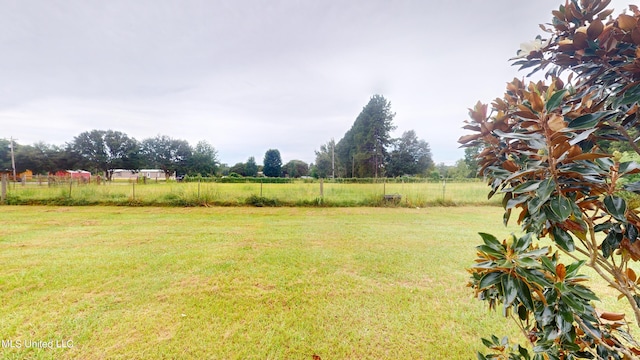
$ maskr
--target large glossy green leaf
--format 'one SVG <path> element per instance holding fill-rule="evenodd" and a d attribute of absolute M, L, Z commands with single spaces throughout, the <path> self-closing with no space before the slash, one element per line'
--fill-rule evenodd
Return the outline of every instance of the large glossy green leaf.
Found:
<path fill-rule="evenodd" d="M 614 166 L 614 161 L 609 157 L 604 157 L 602 158 L 598 158 L 594 160 L 594 163 L 598 165 L 598 166 L 602 171 L 603 174 L 608 174 L 612 166 Z"/>
<path fill-rule="evenodd" d="M 529 132 L 529 133 L 504 132 L 500 130 L 494 130 L 493 133 L 502 138 L 506 138 L 524 140 L 531 140 L 541 136 L 540 134 L 534 133 Z"/>
<path fill-rule="evenodd" d="M 589 163 L 581 162 L 579 163 L 572 163 L 565 165 L 559 167 L 559 170 L 563 173 L 575 173 L 586 176 L 592 175 L 593 176 L 603 175 L 605 172 L 601 168 L 596 165 Z"/>
<path fill-rule="evenodd" d="M 583 286 L 578 285 L 570 288 L 570 291 L 579 296 L 582 298 L 587 300 L 598 301 L 599 299 L 591 290 Z"/>
<path fill-rule="evenodd" d="M 612 230 L 607 234 L 601 245 L 601 249 L 604 257 L 607 258 L 617 249 L 618 249 L 623 238 L 622 234 Z"/>
<path fill-rule="evenodd" d="M 513 188 L 512 192 L 515 194 L 519 194 L 536 190 L 540 185 L 541 181 L 533 180 L 529 180 Z"/>
<path fill-rule="evenodd" d="M 566 278 L 572 278 L 578 276 L 579 276 L 578 270 L 587 262 L 584 260 L 579 260 L 581 261 L 577 261 L 570 264 L 565 268 L 566 272 Z"/>
<path fill-rule="evenodd" d="M 507 210 L 513 209 L 514 207 L 527 201 L 530 199 L 530 196 L 526 194 L 523 194 L 515 198 L 511 199 L 508 200 L 506 205 L 505 208 Z"/>
<path fill-rule="evenodd" d="M 591 134 L 597 130 L 597 128 L 593 128 L 585 131 L 584 131 L 569 141 L 569 145 L 574 145 L 579 143 L 582 141 L 586 140 Z"/>
<path fill-rule="evenodd" d="M 546 203 L 555 189 L 555 183 L 552 178 L 548 178 L 548 179 L 541 181 L 536 192 L 536 197 L 530 200 L 528 204 L 528 209 L 531 214 L 537 214 L 542 206 Z"/>
<path fill-rule="evenodd" d="M 597 112 L 595 113 L 583 115 L 572 120 L 571 119 L 568 125 L 568 128 L 576 130 L 580 130 L 589 129 L 594 127 L 598 124 L 599 120 L 610 113 L 608 112 Z"/>
<path fill-rule="evenodd" d="M 529 233 L 523 236 L 515 239 L 512 245 L 512 248 L 517 252 L 521 252 L 525 250 L 530 246 L 532 241 L 531 238 L 531 234 Z"/>
<path fill-rule="evenodd" d="M 640 85 L 635 85 L 625 91 L 624 95 L 618 99 L 620 105 L 626 105 L 635 103 L 639 101 L 640 101 Z"/>
<path fill-rule="evenodd" d="M 503 216 L 503 222 L 504 226 L 507 226 L 511 215 L 512 209 L 506 209 L 506 210 Z"/>
<path fill-rule="evenodd" d="M 566 231 L 557 226 L 553 226 L 552 233 L 554 237 L 554 240 L 559 247 L 566 251 L 571 252 L 575 250 L 575 245 L 573 239 L 570 234 Z"/>
<path fill-rule="evenodd" d="M 626 209 L 626 204 L 625 200 L 617 196 L 609 195 L 604 198 L 604 204 L 607 211 L 610 214 L 617 220 L 622 222 L 626 221 L 625 215 Z"/>
<path fill-rule="evenodd" d="M 561 222 L 567 219 L 571 214 L 572 209 L 571 202 L 572 201 L 561 195 L 552 198 L 549 204 L 550 208 L 560 221 L 557 222 Z"/>
<path fill-rule="evenodd" d="M 556 317 L 556 325 L 562 333 L 567 333 L 571 330 L 573 326 L 572 325 L 573 321 L 566 321 L 564 317 L 560 314 L 559 313 Z"/>
<path fill-rule="evenodd" d="M 517 289 L 515 281 L 512 277 L 507 275 L 501 278 L 504 294 L 504 306 L 507 307 L 513 304 L 513 303 L 517 297 L 518 293 L 518 289 Z"/>
<path fill-rule="evenodd" d="M 527 269 L 520 267 L 516 268 L 516 273 L 520 276 L 524 278 L 530 283 L 538 284 L 544 287 L 548 287 L 552 285 L 545 276 L 545 275 L 542 271 L 535 269 Z"/>
<path fill-rule="evenodd" d="M 485 244 L 495 250 L 500 252 L 504 251 L 504 248 L 499 240 L 494 236 L 490 234 L 481 232 L 479 234 L 483 240 Z"/>
<path fill-rule="evenodd" d="M 640 193 L 640 181 L 636 182 L 630 183 L 628 184 L 626 184 L 622 187 L 627 191 L 628 191 L 636 193 Z"/>
<path fill-rule="evenodd" d="M 580 300 L 576 298 L 574 294 L 570 293 L 565 293 L 563 294 L 562 295 L 562 299 L 564 303 L 576 311 L 580 313 L 585 311 L 585 310 L 584 306 Z"/>
<path fill-rule="evenodd" d="M 486 245 L 480 245 L 475 248 L 479 251 L 490 255 L 497 258 L 504 258 L 504 249 L 502 250 L 498 250 L 493 247 Z"/>
<path fill-rule="evenodd" d="M 639 232 L 636 226 L 629 224 L 628 223 L 626 230 L 626 235 L 632 244 L 633 243 L 637 240 L 639 233 Z"/>
<path fill-rule="evenodd" d="M 537 268 L 541 265 L 537 261 L 529 257 L 521 257 L 516 260 L 516 261 L 520 267 L 529 268 Z"/>
<path fill-rule="evenodd" d="M 600 232 L 611 229 L 612 224 L 608 222 L 606 223 L 604 223 L 595 225 L 594 230 L 594 232 Z"/>
<path fill-rule="evenodd" d="M 547 270 L 554 274 L 555 274 L 555 264 L 549 258 L 545 257 L 542 257 L 540 258 L 543 265 Z"/>
<path fill-rule="evenodd" d="M 516 278 L 514 280 L 520 302 L 530 311 L 534 311 L 534 304 L 529 287 L 521 280 Z"/>
<path fill-rule="evenodd" d="M 562 102 L 563 98 L 567 91 L 567 90 L 563 89 L 562 90 L 555 92 L 549 99 L 546 103 L 545 106 L 547 112 L 550 112 L 556 109 Z"/>
<path fill-rule="evenodd" d="M 555 309 L 550 306 L 546 306 L 539 315 L 540 319 L 540 324 L 544 327 L 545 327 L 552 324 L 555 318 Z"/>
<path fill-rule="evenodd" d="M 486 274 L 480 279 L 479 286 L 478 284 L 479 289 L 484 289 L 492 286 L 500 282 L 503 275 L 502 273 L 496 272 L 491 272 Z"/>
<path fill-rule="evenodd" d="M 544 202 L 546 202 L 555 189 L 555 184 L 554 180 L 550 177 L 545 180 L 541 182 L 536 193 L 537 196 Z"/>
<path fill-rule="evenodd" d="M 620 163 L 619 168 L 618 170 L 621 175 L 624 175 L 630 173 L 634 173 L 638 172 L 639 169 L 640 171 L 640 165 L 634 161 L 628 161 L 630 162 L 626 162 Z"/>

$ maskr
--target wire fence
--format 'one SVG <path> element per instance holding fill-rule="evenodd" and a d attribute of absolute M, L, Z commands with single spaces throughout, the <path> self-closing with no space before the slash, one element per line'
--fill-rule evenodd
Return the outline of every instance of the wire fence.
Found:
<path fill-rule="evenodd" d="M 418 206 L 441 205 L 496 205 L 500 203 L 499 199 L 487 199 L 488 187 L 483 181 L 443 181 L 435 182 L 431 181 L 415 182 L 381 181 L 365 183 L 353 183 L 342 181 L 297 180 L 284 183 L 252 182 L 243 182 L 230 183 L 195 181 L 189 182 L 157 181 L 88 182 L 81 179 L 58 179 L 54 181 L 36 181 L 17 183 L 9 183 L 3 202 L 13 204 L 65 204 L 164 205 L 239 205 L 247 204 L 280 205 L 378 206 L 383 205 Z"/>

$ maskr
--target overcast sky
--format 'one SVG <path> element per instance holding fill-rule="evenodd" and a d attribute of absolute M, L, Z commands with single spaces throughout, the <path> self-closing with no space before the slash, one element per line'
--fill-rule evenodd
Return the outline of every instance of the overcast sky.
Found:
<path fill-rule="evenodd" d="M 537 24 L 551 22 L 551 12 L 565 0 L 412 0 L 201 0 L 0 0 L 0 138 L 14 137 L 21 144 L 44 142 L 61 146 L 85 130 L 118 130 L 140 140 L 161 134 L 195 143 L 205 139 L 217 149 L 221 161 L 232 165 L 254 156 L 259 164 L 269 148 L 280 150 L 284 162 L 294 159 L 314 162 L 314 151 L 332 138 L 339 141 L 373 94 L 380 94 L 389 100 L 396 115 L 394 136 L 411 129 L 430 144 L 435 161 L 451 164 L 464 156 L 456 141 L 464 133 L 461 128 L 469 110 L 479 99 L 486 103 L 503 94 L 505 84 L 515 76 L 522 77 L 509 62 L 523 43 L 542 33 Z M 611 6 L 619 13 L 630 1 L 614 0 Z"/>

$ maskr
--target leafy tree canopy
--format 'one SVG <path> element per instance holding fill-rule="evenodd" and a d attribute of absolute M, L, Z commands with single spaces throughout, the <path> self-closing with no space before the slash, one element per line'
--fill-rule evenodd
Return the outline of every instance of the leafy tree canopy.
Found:
<path fill-rule="evenodd" d="M 335 157 L 335 153 L 334 155 L 336 144 L 333 138 L 331 141 L 321 146 L 319 150 L 315 151 L 316 158 L 315 159 L 315 164 L 313 168 L 314 177 L 319 178 L 326 178 L 335 176 L 334 171 Z"/>
<path fill-rule="evenodd" d="M 140 164 L 140 159 L 139 155 L 140 145 L 136 140 L 119 131 L 107 130 L 93 130 L 82 133 L 75 137 L 70 146 L 71 151 L 77 155 L 82 161 L 85 168 L 105 173 L 108 180 L 110 180 L 113 170 L 118 168 L 129 169 L 138 169 Z"/>
<path fill-rule="evenodd" d="M 299 160 L 292 160 L 283 166 L 282 170 L 284 175 L 293 178 L 298 178 L 303 176 L 307 176 L 309 173 L 309 166 L 306 162 Z"/>
<path fill-rule="evenodd" d="M 187 140 L 173 139 L 165 135 L 159 135 L 154 138 L 149 138 L 142 141 L 141 151 L 147 163 L 153 167 L 163 169 L 166 178 L 170 177 L 172 173 L 185 170 L 187 162 L 192 155 L 192 149 Z"/>
<path fill-rule="evenodd" d="M 190 175 L 195 175 L 208 176 L 215 175 L 218 164 L 217 151 L 211 144 L 203 140 L 198 142 L 187 162 L 187 168 L 186 172 Z"/>
<path fill-rule="evenodd" d="M 427 142 L 418 138 L 414 130 L 410 130 L 403 133 L 402 136 L 394 141 L 394 149 L 390 152 L 387 167 L 387 175 L 393 177 L 405 175 L 423 175 L 434 166 L 430 148 Z"/>
<path fill-rule="evenodd" d="M 265 154 L 263 164 L 263 174 L 268 177 L 280 177 L 282 171 L 281 166 L 282 168 L 282 162 L 279 150 L 275 149 L 268 149 Z"/>
<path fill-rule="evenodd" d="M 249 157 L 245 165 L 244 166 L 244 172 L 247 176 L 252 177 L 256 177 L 258 174 L 258 166 L 255 160 L 255 157 L 251 156 L 252 157 Z"/>

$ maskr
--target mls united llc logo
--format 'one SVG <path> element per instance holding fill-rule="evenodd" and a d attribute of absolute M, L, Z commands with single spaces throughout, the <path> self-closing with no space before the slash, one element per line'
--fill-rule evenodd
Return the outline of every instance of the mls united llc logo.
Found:
<path fill-rule="evenodd" d="M 0 340 L 0 347 L 5 349 L 12 348 L 33 348 L 50 349 L 71 348 L 75 345 L 72 340 L 52 340 L 48 341 L 24 340 L 6 340 L 2 339 L 4 340 Z"/>

